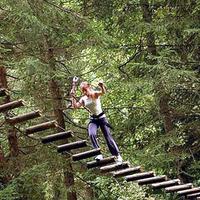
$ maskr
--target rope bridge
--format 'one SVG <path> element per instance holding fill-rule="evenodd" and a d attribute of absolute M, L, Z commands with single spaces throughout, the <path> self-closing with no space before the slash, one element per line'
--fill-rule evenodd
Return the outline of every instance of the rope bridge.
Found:
<path fill-rule="evenodd" d="M 124 178 L 128 182 L 137 182 L 139 186 L 146 185 L 150 187 L 155 190 L 163 189 L 166 193 L 174 193 L 180 197 L 180 198 L 184 197 L 191 200 L 195 199 L 200 200 L 200 187 L 196 187 L 191 183 L 184 183 L 179 179 L 170 179 L 165 175 L 156 175 L 156 173 L 152 171 L 146 171 L 140 166 L 133 166 L 128 162 L 117 163 L 114 156 L 110 156 L 112 157 L 107 157 L 99 161 L 93 160 L 86 163 L 88 169 L 98 168 L 102 174 L 108 174 L 115 178 Z M 56 120 L 51 120 L 26 128 L 24 131 L 25 137 L 40 132 L 51 129 L 59 128 L 63 132 L 58 132 L 54 134 L 48 135 L 40 138 L 41 143 L 46 144 L 53 144 L 54 142 L 74 137 L 73 131 L 69 130 L 65 130 L 59 126 Z M 71 150 L 75 150 L 84 149 L 84 147 L 91 147 L 86 140 L 78 139 L 77 141 L 63 144 L 61 145 L 55 145 L 58 153 L 65 154 L 70 154 L 73 161 L 81 161 L 101 154 L 101 149 L 93 149 L 85 151 L 83 150 L 75 154 L 71 153 Z M 38 110 L 12 117 L 7 117 L 7 121 L 9 124 L 14 126 L 23 122 L 40 117 L 42 116 L 39 110 Z M 0 105 L 0 113 L 5 113 L 11 110 L 25 106 L 25 102 L 21 99 L 19 100 L 12 101 Z M 5 89 L 0 87 L 0 97 L 9 97 L 9 92 Z"/>

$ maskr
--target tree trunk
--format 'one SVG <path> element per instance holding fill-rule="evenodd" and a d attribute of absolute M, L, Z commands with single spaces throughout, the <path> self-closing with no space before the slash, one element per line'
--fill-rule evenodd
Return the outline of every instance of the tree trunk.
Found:
<path fill-rule="evenodd" d="M 9 146 L 10 151 L 10 155 L 11 157 L 15 157 L 18 156 L 19 152 L 18 142 L 17 133 L 14 127 L 15 126 L 10 126 L 9 130 L 8 131 L 8 135 L 7 135 Z M 6 68 L 4 67 L 0 67 L 0 86 L 3 88 L 8 89 L 8 86 L 6 76 Z M 11 102 L 10 101 L 10 96 L 6 96 L 4 102 L 5 103 Z M 6 113 L 6 116 L 8 116 L 8 113 Z M 9 123 L 8 120 L 7 122 Z"/>
<path fill-rule="evenodd" d="M 5 170 L 3 169 L 6 169 L 6 160 L 5 159 L 3 150 L 1 144 L 0 145 L 0 170 L 1 172 Z M 5 184 L 8 182 L 6 181 L 4 181 L 8 178 L 6 177 L 1 177 L 0 179 L 0 183 Z"/>
<path fill-rule="evenodd" d="M 95 195 L 94 191 L 90 186 L 86 186 L 86 196 L 88 200 L 94 200 L 95 199 Z"/>
<path fill-rule="evenodd" d="M 62 97 L 58 83 L 53 79 L 52 79 L 49 84 L 50 90 L 52 95 L 53 105 L 54 114 L 58 123 L 59 127 L 57 127 L 57 131 L 59 132 L 63 132 L 65 129 L 65 124 L 62 107 L 63 102 L 62 101 L 63 97 Z M 73 188 L 74 183 L 74 179 L 72 171 L 72 167 L 70 161 L 68 162 L 66 162 L 66 166 L 64 174 L 64 181 L 66 186 L 69 190 L 67 194 L 68 200 L 76 200 L 76 193 L 73 189 L 71 191 L 71 188 Z M 68 155 L 66 159 L 67 161 L 70 156 Z M 68 142 L 66 138 L 65 140 L 66 144 Z"/>
<path fill-rule="evenodd" d="M 163 121 L 165 133 L 168 134 L 172 131 L 174 127 L 173 122 L 173 113 L 172 113 L 169 105 L 170 99 L 170 94 L 169 94 L 165 91 L 165 87 L 163 82 L 161 81 L 157 81 L 159 82 L 154 85 L 155 89 L 158 93 L 158 102 L 160 113 L 161 116 Z M 149 6 L 148 0 L 141 0 L 141 6 L 143 13 L 143 18 L 146 23 L 152 23 L 152 15 L 153 13 Z M 146 37 L 147 39 L 148 53 L 152 55 L 152 56 L 156 56 L 157 52 L 156 53 L 155 37 L 153 32 L 151 31 L 147 33 Z M 182 163 L 178 158 L 176 162 L 175 160 L 175 164 L 177 169 L 179 179 L 183 181 L 184 179 L 184 177 L 179 173 L 181 169 L 181 165 Z M 156 59 L 151 58 L 153 59 L 148 60 L 148 63 L 154 65 L 152 64 L 157 64 L 157 63 Z M 169 149 L 172 154 L 174 150 L 176 151 L 176 147 L 175 149 Z M 168 145 L 167 143 L 165 148 L 168 149 Z"/>
<path fill-rule="evenodd" d="M 13 126 L 9 126 L 7 137 L 10 151 L 9 157 L 17 157 L 19 153 L 18 140 L 16 131 L 14 127 Z M 0 87 L 3 88 L 8 89 L 8 86 L 6 76 L 6 68 L 1 66 L 0 67 Z M 2 171 L 6 170 L 8 163 L 8 161 L 4 156 L 3 150 L 1 146 L 0 147 L 0 168 Z M 14 175 L 10 175 L 8 174 L 1 178 L 1 182 L 4 184 L 6 184 L 13 178 L 10 178 Z M 19 164 L 17 160 L 13 160 L 15 166 L 17 166 L 15 171 L 14 174 L 18 174 L 19 170 Z M 10 97 L 8 96 L 6 96 L 3 102 L 3 103 L 7 103 L 10 102 Z M 8 112 L 4 115 L 8 116 Z"/>
<path fill-rule="evenodd" d="M 5 157 L 4 157 L 4 152 L 3 152 L 3 149 L 0 143 L 0 165 L 2 165 L 2 163 L 4 163 Z M 0 67 L 0 75 L 2 77 L 2 67 Z M 2 88 L 2 84 L 1 81 L 0 81 L 0 88 Z M 0 80 L 2 79 L 0 78 Z M 0 166 L 0 167 L 2 167 Z"/>
<path fill-rule="evenodd" d="M 168 94 L 165 91 L 164 85 L 161 81 L 155 85 L 155 87 L 156 91 L 161 95 L 157 98 L 159 99 L 159 104 L 160 114 L 162 117 L 164 125 L 165 132 L 168 133 L 173 129 L 173 119 L 171 116 L 171 114 L 169 104 L 170 99 Z M 155 42 L 155 36 L 153 32 L 151 31 L 150 31 L 146 33 L 147 47 L 148 54 L 149 54 L 153 57 L 147 60 L 148 65 L 149 64 L 152 65 L 157 64 L 157 60 L 152 56 L 156 56 L 157 52 Z M 145 22 L 150 24 L 152 23 L 152 19 L 153 11 L 149 6 L 148 0 L 141 0 L 140 2 L 142 11 L 143 13 L 143 18 Z"/>
<path fill-rule="evenodd" d="M 169 103 L 170 99 L 169 95 L 168 95 L 164 93 L 164 94 L 161 95 L 159 99 L 159 105 L 160 113 L 163 119 L 164 125 L 165 134 L 166 133 L 168 133 L 173 130 L 173 124 L 172 120 L 173 120 L 171 112 L 169 107 Z"/>
<path fill-rule="evenodd" d="M 52 78 L 49 83 L 49 87 L 52 97 L 53 108 L 54 112 L 54 116 L 55 116 L 59 126 L 57 127 L 57 131 L 59 132 L 63 132 L 65 129 L 65 124 L 63 112 L 63 104 L 62 99 L 63 101 L 63 96 L 61 93 L 59 85 L 57 81 L 53 78 Z M 75 193 L 74 184 L 74 176 L 72 171 L 72 167 L 69 157 L 71 156 L 67 155 L 66 156 L 65 162 L 64 177 L 64 182 L 67 189 L 67 199 L 70 200 L 77 200 L 76 191 Z M 50 67 L 50 72 L 53 74 L 51 74 L 52 76 L 55 72 L 55 62 L 53 53 L 53 49 L 49 48 L 48 49 L 48 54 L 47 56 Z M 60 194 L 58 191 L 54 193 L 56 194 Z M 65 142 L 67 143 L 68 141 L 66 138 Z M 50 46 L 52 45 L 47 45 Z"/>
<path fill-rule="evenodd" d="M 150 31 L 146 33 L 147 46 L 147 50 L 150 55 L 155 56 L 157 53 L 155 42 L 155 36 L 153 32 L 154 31 Z M 147 23 L 151 24 L 152 22 L 152 16 L 153 12 L 152 9 L 150 9 L 149 5 L 148 0 L 141 0 L 141 7 L 143 14 L 143 18 L 145 22 L 146 23 Z M 156 59 L 150 58 L 152 59 L 148 59 L 147 62 L 148 64 L 152 64 L 152 65 L 157 63 Z"/>
<path fill-rule="evenodd" d="M 5 157 L 4 158 L 4 154 L 1 144 L 0 146 L 0 163 L 1 165 L 4 161 Z"/>
<path fill-rule="evenodd" d="M 87 0 L 83 0 L 83 16 L 87 16 L 87 5 L 88 1 Z"/>

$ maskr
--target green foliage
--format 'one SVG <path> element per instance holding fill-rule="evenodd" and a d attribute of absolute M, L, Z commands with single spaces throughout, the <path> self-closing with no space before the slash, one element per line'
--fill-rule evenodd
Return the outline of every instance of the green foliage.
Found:
<path fill-rule="evenodd" d="M 1 191 L 0 192 L 0 199 L 5 200 L 24 199 L 44 199 L 45 193 L 45 182 L 47 178 L 46 170 L 46 166 L 44 164 L 40 165 L 36 165 L 20 174 L 20 176 L 14 179 L 11 184 L 10 184 Z"/>
<path fill-rule="evenodd" d="M 126 200 L 124 199 L 130 200 L 134 200 L 132 199 L 138 200 L 147 199 L 151 200 L 149 198 L 145 198 L 145 193 L 141 190 L 143 189 L 139 188 L 136 184 L 129 184 L 121 182 L 119 183 L 116 181 L 112 180 L 109 178 L 104 178 L 98 177 L 100 178 L 96 178 L 96 186 L 100 188 L 107 188 L 107 190 L 103 190 L 98 192 L 97 194 L 98 198 L 96 199 L 102 200 L 106 198 L 107 197 L 109 197 L 110 200 Z"/>
<path fill-rule="evenodd" d="M 199 92 L 200 88 L 199 79 L 199 41 L 199 15 L 200 5 L 199 1 L 146 0 L 122 1 L 72 0 L 65 2 L 58 0 L 51 1 L 35 0 L 1 0 L 0 5 L 0 51 L 1 65 L 7 68 L 9 86 L 13 99 L 21 98 L 26 100 L 27 107 L 14 110 L 10 115 L 15 115 L 28 112 L 38 108 L 47 116 L 16 127 L 22 129 L 34 124 L 54 118 L 52 110 L 52 97 L 48 83 L 54 78 L 57 82 L 62 94 L 63 105 L 57 105 L 57 109 L 64 109 L 66 116 L 66 127 L 72 129 L 75 133 L 74 141 L 79 137 L 88 138 L 85 128 L 88 121 L 88 115 L 84 110 L 74 111 L 66 108 L 66 101 L 69 97 L 69 92 L 71 88 L 71 80 L 74 75 L 79 76 L 81 80 L 88 80 L 95 88 L 99 80 L 103 79 L 107 87 L 107 94 L 102 97 L 102 103 L 107 116 L 114 129 L 112 133 L 118 144 L 124 160 L 128 160 L 135 165 L 141 165 L 160 174 L 166 174 L 172 178 L 179 176 L 185 181 L 192 181 L 196 184 L 200 184 L 199 169 L 199 144 L 200 140 L 199 133 L 200 103 Z M 6 173 L 11 177 L 9 182 L 0 190 L 0 199 L 6 200 L 23 199 L 59 199 L 66 199 L 67 192 L 63 182 L 63 170 L 64 166 L 62 158 L 57 155 L 54 150 L 38 145 L 36 141 L 28 139 L 19 133 L 20 156 L 14 159 L 9 157 L 9 144 L 6 137 L 9 126 L 2 125 L 0 129 L 0 143 L 9 162 L 0 173 L 0 177 L 4 177 Z M 81 176 L 92 184 L 96 199 L 115 199 L 120 200 L 129 199 L 140 200 L 166 199 L 170 200 L 178 198 L 160 193 L 153 195 L 151 191 L 133 184 L 129 184 L 105 177 L 101 177 L 83 169 L 78 165 L 74 165 L 74 172 L 77 193 L 79 199 L 89 199 L 86 189 L 87 185 L 77 177 Z M 103 137 L 99 132 L 99 137 L 103 154 L 110 155 Z M 21 162 L 20 171 L 16 172 L 15 165 L 15 159 Z M 53 133 L 49 131 L 41 134 L 37 137 Z M 82 95 L 78 89 L 77 96 Z M 5 120 L 2 116 L 0 123 Z M 150 6 L 144 7 L 148 2 Z"/>
<path fill-rule="evenodd" d="M 17 189 L 16 189 L 14 184 L 10 184 L 10 185 L 6 187 L 6 188 L 0 191 L 0 199 L 5 200 L 14 200 L 19 199 L 19 195 L 20 196 L 17 191 Z"/>

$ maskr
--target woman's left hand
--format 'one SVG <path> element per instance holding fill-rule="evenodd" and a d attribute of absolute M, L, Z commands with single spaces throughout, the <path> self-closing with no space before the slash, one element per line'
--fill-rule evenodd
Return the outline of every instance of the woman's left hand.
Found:
<path fill-rule="evenodd" d="M 98 86 L 102 87 L 104 84 L 102 79 L 100 82 L 99 80 Z"/>
<path fill-rule="evenodd" d="M 79 79 L 78 77 L 74 76 L 73 79 L 73 83 L 77 83 Z"/>

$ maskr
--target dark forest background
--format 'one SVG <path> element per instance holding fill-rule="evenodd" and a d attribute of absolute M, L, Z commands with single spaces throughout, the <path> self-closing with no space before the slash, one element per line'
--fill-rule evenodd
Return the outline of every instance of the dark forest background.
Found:
<path fill-rule="evenodd" d="M 200 184 L 200 47 L 200 0 L 195 0 L 93 0 L 0 0 L 0 67 L 1 87 L 8 87 L 10 98 L 0 98 L 0 104 L 13 100 L 21 99 L 25 101 L 26 106 L 14 110 L 6 114 L 0 114 L 0 200 L 74 200 L 78 199 L 105 200 L 174 200 L 178 197 L 161 192 L 153 193 L 147 188 L 139 187 L 133 183 L 118 182 L 107 176 L 100 176 L 98 170 L 88 171 L 83 163 L 71 163 L 69 156 L 62 156 L 57 153 L 54 146 L 43 145 L 35 138 L 54 133 L 51 129 L 28 138 L 24 136 L 24 129 L 37 123 L 49 120 L 57 119 L 68 130 L 74 131 L 74 136 L 88 139 L 86 128 L 88 120 L 88 113 L 82 109 L 75 111 L 69 108 L 69 95 L 72 79 L 75 75 L 90 82 L 95 86 L 103 78 L 109 92 L 102 99 L 102 103 L 110 122 L 114 128 L 113 135 L 119 145 L 124 160 L 128 160 L 134 166 L 141 165 L 147 170 L 152 170 L 161 175 L 165 174 L 171 178 L 178 178 L 185 182 L 193 182 L 195 186 Z M 5 122 L 5 118 L 40 109 L 43 117 L 15 126 L 11 126 Z M 104 139 L 99 132 L 99 138 L 104 155 L 110 156 Z M 80 90 L 76 95 L 80 96 Z"/>

